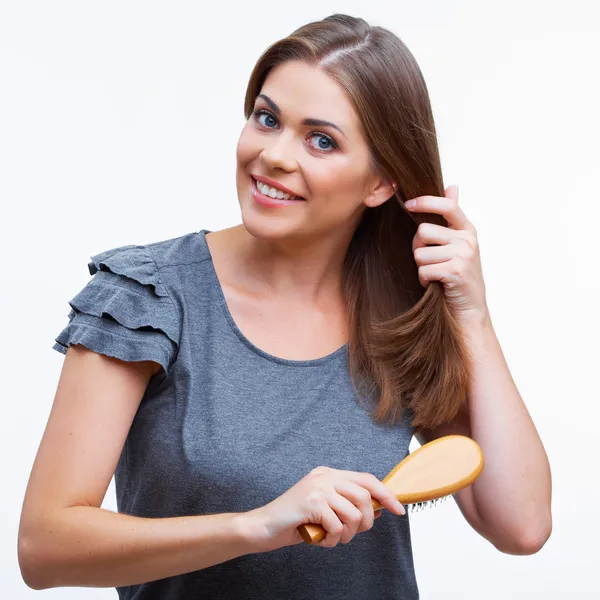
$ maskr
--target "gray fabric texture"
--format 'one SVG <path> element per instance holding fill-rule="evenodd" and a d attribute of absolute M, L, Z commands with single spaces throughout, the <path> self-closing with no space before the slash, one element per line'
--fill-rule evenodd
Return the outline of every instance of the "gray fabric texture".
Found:
<path fill-rule="evenodd" d="M 115 472 L 118 512 L 153 518 L 248 511 L 266 504 L 283 493 L 319 464 L 338 469 L 369 472 L 381 479 L 406 455 L 414 431 L 409 413 L 394 425 L 377 426 L 369 415 L 374 400 L 356 392 L 348 373 L 347 345 L 317 360 L 290 360 L 273 356 L 255 346 L 238 328 L 227 306 L 203 230 L 147 245 L 125 245 L 94 256 L 88 266 L 92 279 L 70 302 L 69 325 L 57 336 L 54 349 L 65 354 L 70 344 L 81 344 L 95 352 L 129 361 L 154 360 L 163 367 L 150 381 L 133 422 Z M 350 543 L 324 548 L 302 544 L 269 552 L 247 555 L 198 571 L 138 585 L 117 588 L 119 598 L 129 600 L 176 600 L 193 599 L 248 600 L 295 599 L 415 600 L 419 597 L 413 562 L 408 514 L 398 517 L 385 509 L 371 530 L 356 535 Z"/>

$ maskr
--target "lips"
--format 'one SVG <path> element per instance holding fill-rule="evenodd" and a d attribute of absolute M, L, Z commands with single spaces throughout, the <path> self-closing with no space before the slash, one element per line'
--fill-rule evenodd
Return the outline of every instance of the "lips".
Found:
<path fill-rule="evenodd" d="M 282 191 L 286 193 L 296 197 L 295 199 L 304 200 L 302 196 L 298 194 L 294 191 L 288 188 L 277 181 L 261 175 L 251 175 L 255 180 L 264 184 Z"/>
<path fill-rule="evenodd" d="M 258 188 L 256 180 L 252 177 L 252 187 L 251 194 L 255 201 L 259 204 L 268 207 L 281 207 L 297 205 L 306 201 L 304 199 L 298 200 L 288 200 L 275 198 L 271 198 L 270 196 L 262 194 Z"/>

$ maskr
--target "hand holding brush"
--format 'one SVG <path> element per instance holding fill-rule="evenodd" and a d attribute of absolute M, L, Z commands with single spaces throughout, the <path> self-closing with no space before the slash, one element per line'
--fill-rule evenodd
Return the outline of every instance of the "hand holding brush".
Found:
<path fill-rule="evenodd" d="M 381 482 L 371 473 L 339 470 L 321 466 L 314 469 L 280 496 L 264 506 L 245 513 L 257 552 L 268 551 L 304 542 L 330 548 L 340 543 L 348 544 L 356 534 L 371 530 L 378 511 L 385 508 L 400 516 L 406 513 L 402 504 L 421 506 L 454 493 L 471 484 L 480 474 L 484 465 L 483 455 L 477 443 L 465 436 L 452 435 L 437 439 L 421 447 L 398 463 Z"/>

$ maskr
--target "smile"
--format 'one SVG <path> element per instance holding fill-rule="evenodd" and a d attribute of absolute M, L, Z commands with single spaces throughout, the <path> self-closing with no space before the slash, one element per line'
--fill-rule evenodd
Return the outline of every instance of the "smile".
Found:
<path fill-rule="evenodd" d="M 252 196 L 258 203 L 265 206 L 272 207 L 291 205 L 296 205 L 306 200 L 297 196 L 293 196 L 275 188 L 263 184 L 252 177 Z"/>
<path fill-rule="evenodd" d="M 268 196 L 274 199 L 295 200 L 303 200 L 303 198 L 298 195 L 293 194 L 290 190 L 282 189 L 278 187 L 274 186 L 262 181 L 257 180 L 257 178 L 253 177 L 255 184 L 258 189 L 263 195 Z"/>

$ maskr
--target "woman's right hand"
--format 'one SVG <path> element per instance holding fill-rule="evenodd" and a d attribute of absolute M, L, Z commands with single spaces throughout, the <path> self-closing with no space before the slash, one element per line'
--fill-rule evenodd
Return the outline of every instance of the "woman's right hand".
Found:
<path fill-rule="evenodd" d="M 326 531 L 326 537 L 316 545 L 329 548 L 335 547 L 339 543 L 348 544 L 356 534 L 372 529 L 375 519 L 381 515 L 381 509 L 375 512 L 372 505 L 372 498 L 397 515 L 406 514 L 403 505 L 398 506 L 395 496 L 389 488 L 370 473 L 341 470 L 320 466 L 314 469 L 280 496 L 263 506 L 243 514 L 250 526 L 252 538 L 257 552 L 263 552 L 303 543 L 303 539 L 296 528 L 303 524 L 320 524 Z"/>

